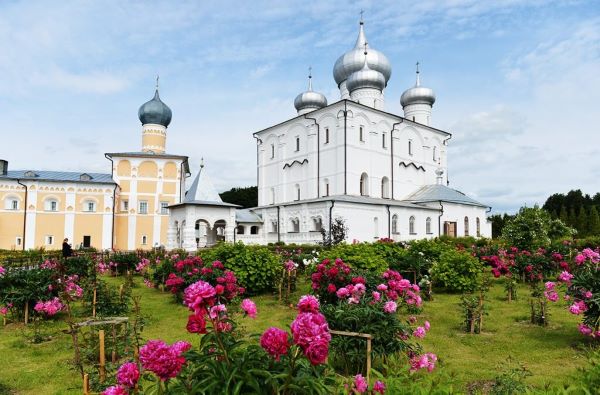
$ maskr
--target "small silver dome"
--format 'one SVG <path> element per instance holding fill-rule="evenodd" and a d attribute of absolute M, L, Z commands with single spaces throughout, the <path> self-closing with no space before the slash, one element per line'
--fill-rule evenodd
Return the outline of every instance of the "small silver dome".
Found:
<path fill-rule="evenodd" d="M 415 86 L 408 89 L 401 95 L 400 103 L 403 108 L 408 105 L 415 104 L 427 104 L 431 106 L 435 103 L 436 97 L 434 91 L 430 88 L 424 87 L 420 85 L 420 74 L 417 62 L 416 81 Z"/>
<path fill-rule="evenodd" d="M 172 111 L 166 104 L 161 101 L 157 87 L 153 99 L 145 103 L 139 108 L 138 115 L 139 119 L 143 125 L 148 124 L 158 124 L 166 127 L 170 124 L 172 117 Z"/>
<path fill-rule="evenodd" d="M 349 92 L 352 92 L 358 89 L 365 88 L 373 88 L 382 91 L 386 85 L 386 81 L 384 76 L 381 72 L 371 69 L 368 64 L 368 53 L 363 53 L 363 67 L 359 70 L 351 74 L 347 79 L 346 86 Z"/>
<path fill-rule="evenodd" d="M 300 94 L 296 97 L 294 101 L 294 105 L 297 111 L 309 109 L 319 109 L 327 106 L 327 99 L 323 94 L 313 91 L 312 86 L 312 76 L 309 72 L 309 81 L 308 90 Z"/>
<path fill-rule="evenodd" d="M 364 61 L 364 47 L 367 42 L 364 30 L 364 24 L 361 20 L 359 34 L 353 49 L 340 56 L 335 63 L 333 70 L 333 75 L 338 86 L 344 81 L 353 73 L 362 69 Z M 384 76 L 386 85 L 390 78 L 392 72 L 390 62 L 384 54 L 374 49 L 369 49 L 367 60 L 370 69 L 380 72 Z"/>

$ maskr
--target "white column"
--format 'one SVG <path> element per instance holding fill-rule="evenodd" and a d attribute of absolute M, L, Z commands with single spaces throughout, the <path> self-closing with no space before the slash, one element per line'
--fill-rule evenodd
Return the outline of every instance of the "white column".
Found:
<path fill-rule="evenodd" d="M 35 248 L 36 222 L 37 200 L 37 188 L 39 188 L 39 184 L 35 184 L 36 189 L 31 191 L 31 184 L 28 189 L 27 206 L 33 205 L 36 208 L 33 210 L 29 210 L 29 207 L 24 207 L 27 211 L 26 228 L 26 232 L 25 249 L 30 249 Z"/>

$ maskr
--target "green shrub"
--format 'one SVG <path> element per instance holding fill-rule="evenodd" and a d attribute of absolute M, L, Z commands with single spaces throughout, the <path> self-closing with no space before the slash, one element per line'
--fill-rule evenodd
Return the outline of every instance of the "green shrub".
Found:
<path fill-rule="evenodd" d="M 385 259 L 379 252 L 377 247 L 373 244 L 367 243 L 358 243 L 354 244 L 340 244 L 323 253 L 323 258 L 328 258 L 332 260 L 339 258 L 354 269 L 359 269 L 370 270 L 381 273 L 387 269 L 388 265 Z"/>
<path fill-rule="evenodd" d="M 483 264 L 476 258 L 466 251 L 454 250 L 447 250 L 442 253 L 437 261 L 433 263 L 430 272 L 433 280 L 436 284 L 444 287 L 451 291 L 470 292 L 476 289 L 483 271 Z"/>
<path fill-rule="evenodd" d="M 240 242 L 235 244 L 227 243 L 221 243 L 211 249 L 200 251 L 199 255 L 206 262 L 220 261 L 224 264 L 225 268 L 234 272 L 238 280 L 239 285 L 245 288 L 247 294 L 257 294 L 265 292 L 271 292 L 276 288 L 277 280 L 281 273 L 282 265 L 279 256 L 270 251 L 267 247 L 245 245 Z"/>

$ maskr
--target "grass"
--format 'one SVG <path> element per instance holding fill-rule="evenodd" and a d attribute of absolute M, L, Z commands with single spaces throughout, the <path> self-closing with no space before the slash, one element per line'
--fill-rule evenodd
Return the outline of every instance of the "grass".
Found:
<path fill-rule="evenodd" d="M 455 374 L 459 386 L 464 389 L 470 383 L 494 379 L 498 371 L 498 366 L 509 356 L 526 365 L 533 374 L 526 382 L 542 389 L 546 385 L 558 385 L 568 383 L 571 375 L 586 364 L 585 354 L 581 352 L 586 340 L 576 330 L 578 318 L 567 313 L 560 301 L 550 307 L 550 324 L 547 328 L 529 325 L 528 288 L 521 285 L 518 290 L 520 299 L 511 303 L 506 302 L 502 284 L 495 284 L 488 295 L 488 314 L 484 319 L 482 334 L 472 335 L 464 333 L 461 328 L 460 295 L 435 294 L 432 302 L 426 302 L 419 321 L 429 320 L 433 328 L 421 343 L 426 351 L 434 352 L 439 356 L 441 370 Z M 52 340 L 41 344 L 30 344 L 25 335 L 30 331 L 21 324 L 10 323 L 5 327 L 0 327 L 0 394 L 79 394 L 81 382 L 76 372 L 70 368 L 69 361 L 72 356 L 71 337 L 59 332 L 67 326 L 59 320 L 46 324 L 45 331 L 55 334 Z M 142 285 L 133 289 L 133 293 L 142 296 L 142 314 L 147 317 L 146 326 L 142 335 L 146 339 L 160 338 L 168 342 L 184 339 L 197 345 L 198 337 L 187 333 L 185 328 L 188 312 L 185 307 L 175 304 L 170 294 L 147 288 Z M 295 310 L 279 302 L 271 295 L 254 297 L 260 312 L 257 319 L 242 318 L 238 320 L 247 334 L 260 333 L 270 326 L 286 328 L 295 316 Z M 123 280 L 116 278 L 107 278 L 110 283 L 118 284 Z M 295 300 L 308 287 L 304 285 L 294 296 Z"/>

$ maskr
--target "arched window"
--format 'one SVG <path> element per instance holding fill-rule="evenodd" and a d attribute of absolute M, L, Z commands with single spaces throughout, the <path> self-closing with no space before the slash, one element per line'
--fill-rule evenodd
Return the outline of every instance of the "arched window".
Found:
<path fill-rule="evenodd" d="M 323 143 L 328 144 L 330 140 L 329 129 L 330 128 L 325 128 L 325 142 Z"/>
<path fill-rule="evenodd" d="M 389 179 L 388 177 L 384 177 L 382 178 L 381 189 L 381 197 L 385 199 L 386 199 L 390 198 L 389 189 Z"/>
<path fill-rule="evenodd" d="M 316 217 L 314 218 L 313 219 L 313 231 L 321 231 L 322 227 L 322 221 L 321 217 Z"/>
<path fill-rule="evenodd" d="M 432 218 L 428 217 L 426 219 L 426 234 L 432 234 L 431 227 L 431 219 Z"/>
<path fill-rule="evenodd" d="M 91 200 L 85 200 L 83 204 L 83 211 L 88 212 L 95 212 L 96 210 L 96 202 Z"/>
<path fill-rule="evenodd" d="M 19 200 L 15 197 L 7 197 L 5 201 L 5 209 L 8 210 L 18 210 L 19 208 Z"/>
<path fill-rule="evenodd" d="M 413 216 L 412 215 L 409 219 L 409 233 L 412 235 L 416 234 L 415 229 L 415 217 Z"/>
<path fill-rule="evenodd" d="M 295 200 L 300 200 L 301 196 L 300 188 L 299 184 L 296 184 L 295 187 L 296 196 Z"/>
<path fill-rule="evenodd" d="M 278 222 L 276 221 L 272 221 L 271 224 L 271 232 L 273 233 L 277 233 L 278 229 Z"/>
<path fill-rule="evenodd" d="M 294 218 L 290 219 L 290 233 L 299 233 L 300 229 L 299 224 L 299 219 L 297 218 Z"/>
<path fill-rule="evenodd" d="M 360 180 L 360 194 L 363 196 L 368 196 L 369 193 L 368 188 L 368 177 L 367 173 L 362 173 Z"/>
<path fill-rule="evenodd" d="M 236 233 L 239 235 L 243 235 L 245 232 L 245 227 L 242 225 L 238 225 L 236 229 Z"/>
<path fill-rule="evenodd" d="M 140 244 L 144 245 L 147 245 L 147 237 L 148 236 L 144 235 L 142 237 L 142 243 Z"/>
<path fill-rule="evenodd" d="M 398 217 L 395 213 L 392 217 L 392 221 L 391 228 L 392 228 L 391 232 L 394 234 L 399 234 L 398 229 Z"/>
<path fill-rule="evenodd" d="M 478 216 L 476 219 L 476 233 L 477 237 L 481 237 L 480 224 L 480 219 Z"/>
<path fill-rule="evenodd" d="M 465 216 L 464 221 L 464 235 L 465 237 L 469 236 L 469 220 L 467 216 Z"/>
<path fill-rule="evenodd" d="M 44 210 L 47 211 L 57 211 L 58 209 L 58 202 L 57 200 L 53 198 L 48 198 L 44 203 Z"/>
<path fill-rule="evenodd" d="M 435 147 L 433 147 L 432 158 L 435 163 L 437 160 L 437 147 L 433 146 Z"/>
<path fill-rule="evenodd" d="M 273 144 L 271 144 L 271 153 L 270 157 L 272 160 L 275 156 L 275 145 Z"/>
<path fill-rule="evenodd" d="M 413 147 L 412 140 L 409 140 L 408 143 L 408 153 L 411 157 L 413 154 Z"/>
<path fill-rule="evenodd" d="M 296 138 L 295 142 L 296 141 L 295 145 L 296 143 L 295 149 L 296 153 L 298 151 L 300 151 L 300 137 L 296 137 Z"/>
<path fill-rule="evenodd" d="M 255 235 L 259 234 L 258 233 L 259 227 L 255 225 L 256 226 L 252 226 L 250 230 L 250 234 Z"/>

